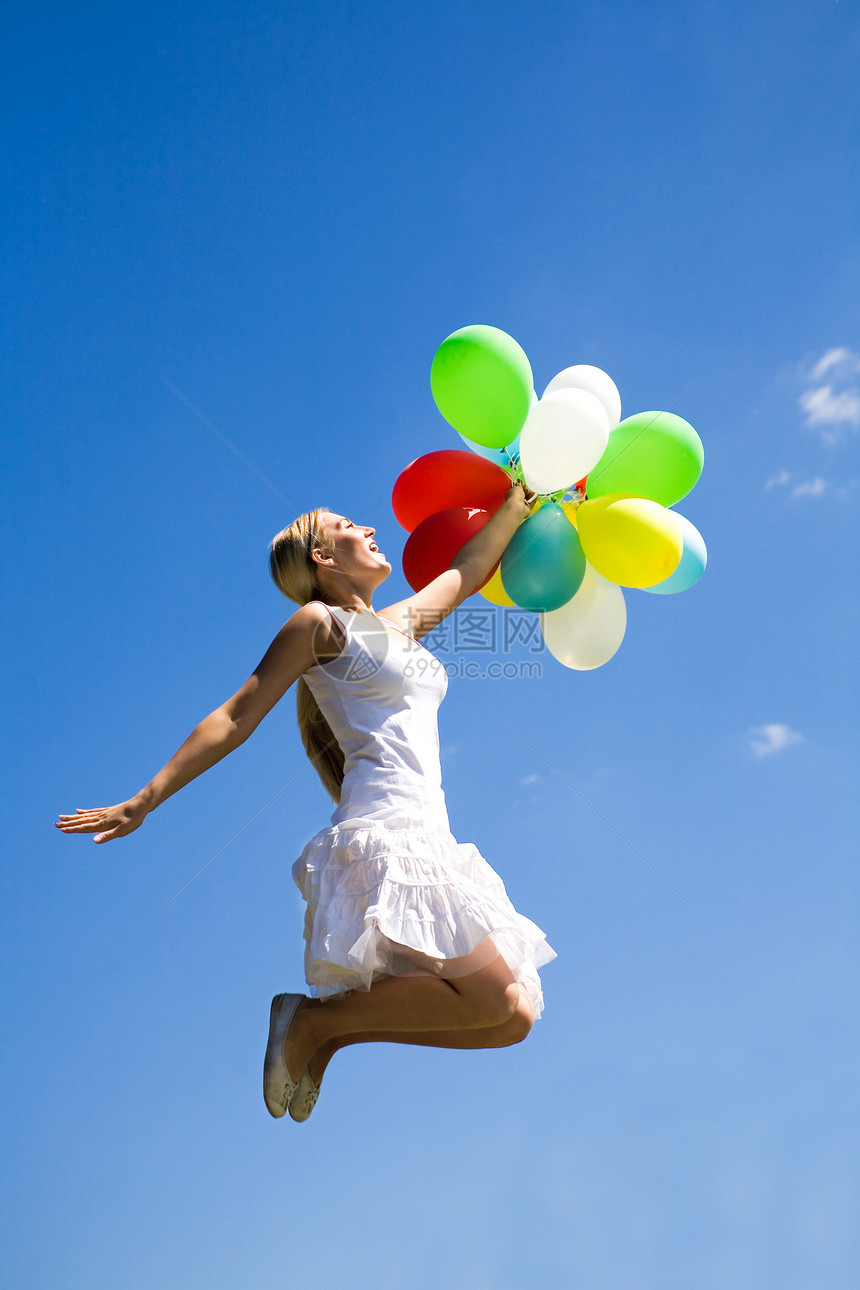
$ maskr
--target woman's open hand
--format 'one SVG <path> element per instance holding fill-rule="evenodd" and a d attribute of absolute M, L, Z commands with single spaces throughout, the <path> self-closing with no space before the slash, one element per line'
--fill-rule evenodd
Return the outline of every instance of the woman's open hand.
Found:
<path fill-rule="evenodd" d="M 55 826 L 65 833 L 96 833 L 95 842 L 102 843 L 131 833 L 143 823 L 149 809 L 140 798 L 135 797 L 113 807 L 94 809 L 78 809 L 74 815 L 61 815 Z"/>

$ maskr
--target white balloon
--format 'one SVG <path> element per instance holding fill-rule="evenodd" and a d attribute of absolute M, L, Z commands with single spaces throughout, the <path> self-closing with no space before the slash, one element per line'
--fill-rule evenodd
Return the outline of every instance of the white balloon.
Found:
<path fill-rule="evenodd" d="M 595 395 L 579 389 L 561 389 L 544 396 L 530 411 L 520 435 L 520 458 L 527 487 L 539 493 L 549 493 L 569 487 L 586 475 L 601 458 L 607 446 L 610 426 L 605 409 Z"/>
<path fill-rule="evenodd" d="M 597 397 L 603 405 L 609 419 L 610 427 L 614 427 L 621 419 L 621 401 L 619 392 L 613 380 L 607 373 L 592 365 L 580 364 L 566 368 L 552 379 L 544 392 L 544 396 L 557 390 L 570 388 L 585 390 Z"/>
<path fill-rule="evenodd" d="M 541 613 L 540 618 L 542 634 L 549 650 L 558 661 L 571 669 L 585 671 L 602 666 L 616 653 L 625 635 L 627 619 L 626 605 L 621 588 L 603 577 L 587 563 L 582 584 L 574 597 L 558 609 Z"/>

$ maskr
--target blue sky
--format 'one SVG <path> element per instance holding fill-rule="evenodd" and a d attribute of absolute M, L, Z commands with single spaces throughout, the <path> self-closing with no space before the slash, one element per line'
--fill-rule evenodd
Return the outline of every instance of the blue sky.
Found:
<path fill-rule="evenodd" d="M 17 1290 L 321 1286 L 568 1290 L 848 1290 L 858 1267 L 856 657 L 860 380 L 856 9 L 847 3 L 559 4 L 179 3 L 5 5 L 4 478 L 8 846 L 3 870 L 5 1257 Z M 240 686 L 291 609 L 268 580 L 266 542 L 296 514 L 320 503 L 374 526 L 395 567 L 376 607 L 407 595 L 390 488 L 410 459 L 460 442 L 431 402 L 429 362 L 446 334 L 473 321 L 505 328 L 527 349 L 539 391 L 562 366 L 592 362 L 614 376 L 626 414 L 669 404 L 701 433 L 706 472 L 681 508 L 706 536 L 711 560 L 703 582 L 681 597 L 628 594 L 628 636 L 606 668 L 574 674 L 544 655 L 540 678 L 452 680 L 440 717 L 445 792 L 454 835 L 476 843 L 559 954 L 543 974 L 547 1011 L 526 1045 L 483 1055 L 368 1046 L 341 1056 L 308 1125 L 271 1121 L 258 1087 L 271 994 L 301 987 L 301 909 L 289 865 L 332 812 L 299 743 L 291 693 L 238 752 L 162 806 L 135 835 L 101 848 L 53 830 L 57 813 L 122 800 L 150 779 L 199 719 Z M 572 783 L 696 908 L 682 901 L 568 786 Z M 281 499 L 164 382 L 173 384 L 283 494 Z"/>

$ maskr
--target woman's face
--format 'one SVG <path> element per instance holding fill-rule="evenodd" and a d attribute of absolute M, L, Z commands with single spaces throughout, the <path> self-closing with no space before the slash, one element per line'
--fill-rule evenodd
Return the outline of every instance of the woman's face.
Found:
<path fill-rule="evenodd" d="M 379 571 L 381 568 L 389 572 L 391 567 L 374 540 L 375 528 L 357 524 L 347 517 L 330 513 L 327 517 L 327 533 L 334 546 L 338 566 L 343 572 L 360 574 Z"/>

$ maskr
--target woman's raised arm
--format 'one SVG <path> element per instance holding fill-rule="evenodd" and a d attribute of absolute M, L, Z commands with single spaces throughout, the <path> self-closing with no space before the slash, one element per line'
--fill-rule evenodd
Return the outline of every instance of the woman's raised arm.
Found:
<path fill-rule="evenodd" d="M 480 586 L 488 572 L 499 559 L 522 521 L 527 518 L 537 495 L 516 482 L 507 492 L 505 501 L 490 519 L 453 559 L 449 568 L 413 595 L 382 610 L 381 615 L 396 623 L 403 632 L 418 639 L 430 632 Z"/>
<path fill-rule="evenodd" d="M 143 789 L 126 801 L 108 808 L 78 809 L 74 815 L 61 815 L 55 826 L 65 833 L 96 833 L 95 842 L 102 843 L 129 834 L 140 826 L 148 813 L 244 742 L 291 685 L 313 664 L 333 651 L 330 633 L 331 619 L 320 604 L 312 602 L 297 610 L 282 628 L 253 673 L 236 693 L 201 721 L 170 760 Z"/>

